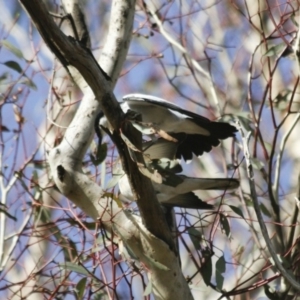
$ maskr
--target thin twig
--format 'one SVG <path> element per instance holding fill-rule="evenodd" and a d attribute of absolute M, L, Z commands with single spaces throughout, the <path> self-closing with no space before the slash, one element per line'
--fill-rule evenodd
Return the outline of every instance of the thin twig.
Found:
<path fill-rule="evenodd" d="M 254 206 L 255 211 L 259 225 L 260 225 L 261 231 L 269 251 L 272 259 L 275 265 L 282 275 L 292 286 L 298 290 L 300 290 L 300 285 L 290 273 L 285 269 L 280 261 L 271 241 L 268 234 L 267 228 L 266 226 L 260 210 L 258 199 L 255 186 L 255 182 L 253 168 L 251 161 L 251 156 L 249 150 L 248 144 L 250 137 L 250 131 L 245 138 L 245 136 L 241 128 L 240 124 L 238 124 L 242 137 L 246 164 L 247 166 L 247 175 L 248 175 L 250 191 Z"/>
<path fill-rule="evenodd" d="M 218 112 L 221 116 L 221 109 L 220 105 L 215 89 L 213 85 L 212 79 L 209 73 L 204 70 L 198 62 L 194 59 L 192 57 L 185 47 L 184 47 L 174 39 L 173 38 L 165 29 L 156 11 L 151 7 L 151 3 L 150 2 L 148 6 L 147 4 L 147 8 L 149 11 L 159 29 L 159 32 L 165 37 L 167 41 L 171 44 L 178 50 L 182 53 L 186 60 L 191 63 L 191 64 L 199 73 L 202 77 L 203 84 L 202 85 L 202 89 L 204 89 L 206 93 L 210 95 L 211 96 L 216 108 Z"/>

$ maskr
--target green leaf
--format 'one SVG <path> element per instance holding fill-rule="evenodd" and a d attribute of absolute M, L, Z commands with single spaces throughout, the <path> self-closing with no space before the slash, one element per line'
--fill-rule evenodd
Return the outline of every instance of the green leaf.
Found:
<path fill-rule="evenodd" d="M 203 250 L 202 253 L 205 259 L 205 261 L 201 268 L 200 269 L 201 274 L 206 285 L 209 286 L 211 281 L 212 273 L 212 263 L 211 254 L 210 250 Z"/>
<path fill-rule="evenodd" d="M 83 266 L 79 266 L 78 264 L 70 262 L 67 262 L 59 264 L 60 268 L 75 272 L 76 273 L 77 273 L 85 275 L 89 275 L 89 273 Z"/>
<path fill-rule="evenodd" d="M 202 235 L 199 231 L 192 227 L 191 226 L 188 230 L 188 233 L 193 244 L 196 250 L 201 250 L 201 245 L 200 245 L 203 238 L 202 239 Z"/>
<path fill-rule="evenodd" d="M 156 260 L 155 260 L 149 256 L 147 255 L 145 255 L 148 259 L 151 264 L 152 265 L 156 267 L 161 270 L 169 271 L 170 269 L 166 266 Z"/>
<path fill-rule="evenodd" d="M 264 165 L 263 162 L 256 158 L 251 158 L 251 162 L 253 166 L 253 168 L 259 170 L 263 169 Z"/>
<path fill-rule="evenodd" d="M 233 211 L 238 215 L 242 217 L 244 219 L 243 213 L 241 209 L 240 208 L 235 206 L 229 205 L 229 206 L 232 210 Z"/>
<path fill-rule="evenodd" d="M 226 270 L 226 262 L 224 258 L 224 255 L 223 255 L 217 260 L 216 265 L 216 270 L 221 273 L 224 273 Z"/>
<path fill-rule="evenodd" d="M 297 21 L 298 20 L 298 16 L 296 17 L 295 13 L 292 13 L 291 17 L 290 18 L 293 23 L 296 27 L 299 27 L 299 25 Z"/>
<path fill-rule="evenodd" d="M 223 254 L 217 261 L 215 267 L 216 265 L 216 284 L 219 291 L 221 291 L 223 287 L 224 279 L 222 273 L 224 273 L 226 269 L 226 264 Z"/>
<path fill-rule="evenodd" d="M 147 296 L 151 294 L 152 290 L 152 283 L 150 279 L 147 285 L 143 294 L 145 296 Z"/>
<path fill-rule="evenodd" d="M 73 240 L 69 239 L 66 242 L 68 250 L 69 250 L 69 255 L 70 259 L 78 258 L 79 254 L 77 250 L 76 244 Z"/>
<path fill-rule="evenodd" d="M 99 291 L 99 292 L 93 294 L 93 300 L 106 300 L 110 298 L 102 291 Z"/>
<path fill-rule="evenodd" d="M 23 71 L 21 67 L 17 62 L 10 60 L 11 61 L 7 61 L 3 64 L 10 68 L 18 72 L 18 73 L 22 73 Z"/>
<path fill-rule="evenodd" d="M 286 43 L 280 43 L 280 44 L 273 46 L 262 56 L 270 57 L 275 56 L 280 54 L 286 46 Z"/>
<path fill-rule="evenodd" d="M 224 230 L 226 235 L 227 235 L 228 238 L 230 238 L 231 234 L 229 223 L 227 218 L 224 214 L 220 214 L 220 219 L 222 230 Z"/>
<path fill-rule="evenodd" d="M 20 83 L 25 85 L 32 89 L 33 90 L 37 90 L 37 87 L 33 81 L 27 77 L 25 79 L 24 77 L 21 81 L 20 79 Z"/>
<path fill-rule="evenodd" d="M 105 143 L 98 145 L 97 149 L 96 156 L 95 156 L 91 154 L 90 155 L 91 160 L 94 165 L 97 166 L 102 163 L 105 159 L 107 155 L 107 144 Z"/>
<path fill-rule="evenodd" d="M 249 207 L 253 207 L 253 201 L 251 197 L 249 195 L 245 194 L 244 195 L 245 204 Z"/>
<path fill-rule="evenodd" d="M 9 60 L 11 61 L 7 61 L 4 63 L 3 64 L 12 69 L 16 71 L 21 74 L 22 73 L 23 73 L 23 70 L 19 64 L 15 61 Z M 25 76 L 18 82 L 21 84 L 23 84 L 34 90 L 37 90 L 37 86 L 35 84 L 30 78 L 26 77 L 26 74 L 23 74 Z"/>
<path fill-rule="evenodd" d="M 16 56 L 19 58 L 24 58 L 23 54 L 22 53 L 19 48 L 16 47 L 6 40 L 2 40 L 1 42 L 2 46 L 3 46 L 10 51 Z"/>
<path fill-rule="evenodd" d="M 86 228 L 90 229 L 91 230 L 95 230 L 96 226 L 97 228 L 96 222 L 82 222 Z"/>
<path fill-rule="evenodd" d="M 273 104 L 279 111 L 285 111 L 289 105 L 291 99 L 293 94 L 293 91 L 289 89 L 285 89 L 285 90 L 279 92 L 277 96 L 272 100 Z M 265 103 L 269 106 L 270 106 L 269 102 Z"/>
<path fill-rule="evenodd" d="M 216 282 L 217 290 L 220 291 L 221 291 L 223 287 L 224 279 L 223 275 L 222 275 L 218 272 L 216 272 Z"/>
<path fill-rule="evenodd" d="M 0 77 L 0 82 L 4 81 L 8 78 L 9 74 L 10 73 L 7 72 L 3 73 Z"/>
<path fill-rule="evenodd" d="M 114 197 L 116 196 L 112 193 L 107 193 L 107 192 L 103 194 L 102 197 L 105 198 L 103 197 L 111 198 L 117 203 L 118 207 L 122 208 L 122 203 L 118 197 Z"/>
<path fill-rule="evenodd" d="M 107 143 L 102 143 L 104 144 L 98 145 L 97 152 L 97 157 L 98 161 L 103 162 L 105 160 L 107 153 Z"/>
<path fill-rule="evenodd" d="M 263 214 L 267 216 L 268 217 L 272 217 L 272 215 L 267 208 L 263 203 L 259 203 L 261 204 L 259 206 Z"/>
<path fill-rule="evenodd" d="M 85 291 L 87 279 L 86 277 L 84 278 L 83 278 L 77 283 L 76 288 L 77 298 L 78 300 L 82 300 L 83 298 L 83 296 Z"/>
<path fill-rule="evenodd" d="M 253 132 L 253 130 L 251 126 L 253 123 L 254 122 L 250 119 L 249 114 L 250 113 L 241 112 L 236 114 L 236 117 L 242 125 L 247 131 Z"/>

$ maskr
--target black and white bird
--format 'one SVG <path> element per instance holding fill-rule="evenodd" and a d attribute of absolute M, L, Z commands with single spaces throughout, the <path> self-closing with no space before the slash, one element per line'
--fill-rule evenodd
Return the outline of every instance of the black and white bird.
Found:
<path fill-rule="evenodd" d="M 203 201 L 197 196 L 192 192 L 198 190 L 229 190 L 237 188 L 239 185 L 239 181 L 235 179 L 227 178 L 195 178 L 189 177 L 182 175 L 177 175 L 182 182 L 174 187 L 163 183 L 159 184 L 152 182 L 155 191 L 157 196 L 158 201 L 164 206 L 171 207 L 177 207 L 195 209 L 212 209 L 215 207 Z M 129 183 L 127 175 L 123 174 L 125 175 L 119 180 L 120 200 L 125 201 L 133 201 L 135 200 Z"/>
<path fill-rule="evenodd" d="M 198 209 L 213 209 L 213 206 L 201 200 L 192 192 L 198 190 L 221 190 L 234 189 L 239 186 L 239 180 L 228 178 L 193 178 L 182 175 L 178 175 L 182 170 L 181 166 L 176 159 L 182 157 L 186 160 L 192 159 L 193 152 L 198 156 L 210 151 L 213 146 L 219 145 L 220 140 L 235 136 L 236 128 L 228 123 L 220 122 L 213 122 L 206 118 L 191 112 L 185 110 L 163 99 L 147 95 L 139 94 L 131 94 L 123 97 L 122 110 L 126 113 L 131 110 L 141 114 L 143 123 L 150 127 L 154 127 L 162 130 L 177 140 L 177 142 L 167 140 L 161 137 L 154 141 L 147 141 L 143 143 L 143 147 L 146 165 L 162 174 L 163 180 L 161 184 L 152 181 L 159 202 L 166 207 L 178 207 Z M 128 181 L 128 177 L 125 174 L 119 181 L 120 199 L 124 201 L 135 201 L 134 197 Z M 107 120 L 102 114 L 99 123 L 102 126 L 109 128 Z"/>
<path fill-rule="evenodd" d="M 152 182 L 158 200 L 163 206 L 170 207 L 178 207 L 196 209 L 212 209 L 215 207 L 203 201 L 193 192 L 199 190 L 222 190 L 222 191 L 235 189 L 239 187 L 239 182 L 237 179 L 229 178 L 201 178 L 189 177 L 177 173 L 182 173 L 182 167 L 178 160 L 173 160 L 174 153 L 174 149 L 172 146 L 172 142 L 164 139 L 160 139 L 154 143 L 147 142 L 143 144 L 145 156 L 151 157 L 151 160 L 146 160 L 147 167 L 156 170 L 161 174 L 163 179 L 162 183 Z M 135 201 L 127 176 L 124 174 L 119 181 L 120 200 L 125 201 Z"/>
<path fill-rule="evenodd" d="M 184 160 L 191 160 L 193 152 L 197 156 L 201 155 L 205 152 L 211 151 L 213 147 L 220 145 L 220 141 L 235 136 L 236 128 L 228 123 L 211 121 L 204 117 L 189 111 L 183 109 L 163 99 L 149 95 L 139 94 L 130 94 L 124 96 L 121 106 L 125 114 L 128 110 L 131 110 L 141 114 L 143 123 L 152 124 L 157 128 L 159 128 L 178 141 L 178 143 L 174 143 L 174 147 L 176 147 L 176 158 L 184 157 Z M 100 124 L 107 128 L 107 122 L 106 118 L 101 118 Z"/>

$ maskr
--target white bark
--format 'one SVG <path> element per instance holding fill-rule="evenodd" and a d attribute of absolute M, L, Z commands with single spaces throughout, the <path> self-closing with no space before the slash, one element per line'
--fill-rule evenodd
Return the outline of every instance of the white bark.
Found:
<path fill-rule="evenodd" d="M 118 62 L 118 67 L 107 68 L 114 74 L 107 74 L 113 78 L 112 84 L 106 81 L 103 74 L 90 55 L 76 43 L 69 40 L 62 34 L 49 17 L 43 3 L 37 0 L 20 0 L 31 17 L 34 23 L 53 52 L 65 61 L 61 61 L 76 68 L 84 78 L 84 82 L 77 76 L 79 85 L 85 95 L 75 116 L 67 130 L 61 144 L 49 153 L 49 162 L 54 180 L 60 191 L 71 200 L 87 214 L 95 220 L 99 219 L 106 230 L 113 231 L 141 263 L 146 266 L 152 285 L 154 295 L 156 299 L 192 299 L 190 290 L 181 272 L 177 258 L 167 244 L 150 233 L 142 224 L 140 218 L 120 209 L 112 199 L 102 198 L 103 190 L 83 172 L 81 164 L 84 155 L 92 137 L 95 118 L 101 107 L 106 114 L 111 124 L 116 128 L 120 117 L 117 103 L 111 92 L 111 87 L 118 76 L 118 71 L 122 63 Z M 129 16 L 132 27 L 133 17 L 134 1 L 115 1 L 123 8 L 118 10 L 124 18 Z M 90 87 L 95 95 L 90 97 Z M 116 58 L 112 58 L 111 62 L 115 62 Z M 129 33 L 131 29 L 123 31 Z M 43 24 L 39 23 L 43 19 Z"/>

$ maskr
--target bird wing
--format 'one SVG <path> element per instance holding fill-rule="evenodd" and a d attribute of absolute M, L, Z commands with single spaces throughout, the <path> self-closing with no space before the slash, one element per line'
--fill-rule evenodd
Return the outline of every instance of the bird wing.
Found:
<path fill-rule="evenodd" d="M 123 101 L 126 101 L 134 110 L 134 106 L 145 106 L 145 110 L 146 109 L 154 106 L 163 108 L 170 111 L 180 119 L 186 119 L 186 120 L 196 124 L 201 128 L 203 132 L 198 133 L 208 136 L 213 136 L 217 139 L 225 139 L 229 137 L 234 137 L 237 131 L 236 127 L 224 122 L 217 122 L 211 121 L 207 118 L 187 110 L 183 109 L 176 105 L 166 100 L 156 97 L 148 95 L 138 94 L 130 94 L 123 97 Z M 174 132 L 180 132 L 180 128 L 174 128 L 177 130 Z M 191 125 L 185 125 L 184 123 L 180 125 L 184 127 Z M 167 113 L 165 112 L 161 112 L 162 115 Z M 157 108 L 156 111 L 162 111 Z M 154 114 L 152 117 L 156 117 Z"/>
<path fill-rule="evenodd" d="M 208 123 L 212 122 L 208 119 L 200 115 L 194 113 L 190 111 L 183 109 L 176 105 L 168 101 L 161 98 L 149 95 L 135 93 L 133 94 L 124 95 L 123 100 L 134 105 L 134 102 L 140 102 L 140 103 L 144 102 L 144 105 L 148 106 L 149 104 L 159 106 L 172 111 L 180 114 L 179 116 L 185 117 L 196 118 L 201 119 L 204 123 Z"/>
<path fill-rule="evenodd" d="M 239 181 L 235 179 L 229 178 L 198 178 L 188 177 L 181 175 L 176 175 L 182 179 L 182 182 L 175 186 L 169 186 L 171 185 L 153 183 L 155 191 L 162 194 L 169 195 L 169 199 L 173 195 L 184 194 L 192 191 L 201 190 L 219 190 L 234 189 L 239 186 Z"/>
<path fill-rule="evenodd" d="M 195 209 L 212 209 L 215 207 L 214 206 L 207 203 L 198 198 L 194 193 L 190 192 L 191 193 L 188 193 L 177 195 L 171 198 L 166 197 L 165 199 L 164 194 L 158 194 L 158 199 L 161 204 L 168 207 L 177 207 Z"/>
<path fill-rule="evenodd" d="M 144 142 L 143 145 L 144 153 L 145 155 L 149 155 L 150 159 L 159 159 L 163 158 L 174 159 L 176 155 L 177 149 L 179 145 L 178 143 L 170 141 L 167 140 L 162 138 L 158 138 L 158 140 L 154 142 L 150 141 Z"/>

